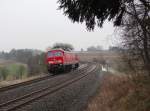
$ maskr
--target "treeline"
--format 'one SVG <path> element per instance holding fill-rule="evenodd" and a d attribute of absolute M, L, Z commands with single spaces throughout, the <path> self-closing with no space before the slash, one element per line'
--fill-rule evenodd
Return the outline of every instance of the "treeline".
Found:
<path fill-rule="evenodd" d="M 98 45 L 96 46 L 91 46 L 87 48 L 87 51 L 96 52 L 100 51 L 98 52 L 103 51 L 108 51 L 121 52 L 123 52 L 129 50 L 123 47 L 115 46 L 111 46 L 107 49 L 104 49 L 102 46 Z M 81 50 L 82 51 L 83 51 L 82 47 Z"/>
<path fill-rule="evenodd" d="M 103 49 L 103 47 L 98 45 L 99 46 L 91 46 L 87 48 L 87 51 L 102 51 Z"/>
<path fill-rule="evenodd" d="M 17 49 L 13 49 L 9 52 L 0 52 L 0 58 L 8 60 L 12 60 L 17 62 L 22 63 L 27 65 L 27 72 L 29 76 L 35 75 L 41 73 L 46 72 L 45 61 L 44 62 L 45 53 L 39 50 L 29 49 L 23 49 L 15 50 Z"/>

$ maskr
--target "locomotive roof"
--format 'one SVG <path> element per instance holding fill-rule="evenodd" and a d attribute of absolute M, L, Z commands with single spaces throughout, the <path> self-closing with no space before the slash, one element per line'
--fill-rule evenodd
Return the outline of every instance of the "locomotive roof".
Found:
<path fill-rule="evenodd" d="M 64 51 L 63 49 L 59 48 L 57 49 L 51 49 L 47 51 L 59 50 Z"/>
<path fill-rule="evenodd" d="M 56 49 L 51 49 L 46 52 L 51 51 L 56 51 L 54 50 L 58 51 L 56 50 L 60 51 L 58 50 L 69 53 L 73 53 L 75 52 L 66 51 L 60 48 Z"/>

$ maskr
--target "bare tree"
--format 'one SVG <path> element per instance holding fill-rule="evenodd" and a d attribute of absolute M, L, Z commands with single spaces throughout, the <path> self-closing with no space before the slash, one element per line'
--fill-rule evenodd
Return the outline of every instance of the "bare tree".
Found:
<path fill-rule="evenodd" d="M 102 51 L 103 49 L 103 47 L 98 45 L 99 46 L 94 47 L 96 46 L 91 46 L 87 48 L 87 51 Z"/>
<path fill-rule="evenodd" d="M 74 49 L 72 45 L 67 43 L 55 43 L 52 48 L 52 49 L 59 48 L 60 48 L 66 51 L 70 51 Z"/>
<path fill-rule="evenodd" d="M 123 39 L 123 44 L 128 51 L 129 56 L 128 56 L 130 60 L 134 61 L 133 64 L 136 68 L 137 69 L 141 68 L 145 70 L 146 69 L 149 73 L 150 75 L 149 67 L 150 69 L 150 7 L 149 9 L 150 4 L 143 2 L 146 0 L 139 0 L 142 2 L 133 1 L 128 4 L 128 7 L 126 11 L 129 14 L 124 17 L 123 25 L 122 23 L 123 29 L 122 35 Z"/>

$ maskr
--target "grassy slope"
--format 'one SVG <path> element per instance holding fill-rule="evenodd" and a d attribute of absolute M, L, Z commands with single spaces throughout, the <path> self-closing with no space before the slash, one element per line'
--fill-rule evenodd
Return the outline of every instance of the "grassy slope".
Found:
<path fill-rule="evenodd" d="M 150 111 L 150 77 L 139 76 L 134 76 L 135 74 L 130 74 L 133 76 L 132 79 L 125 75 L 130 73 L 129 66 L 122 58 L 121 54 L 113 53 L 107 52 L 109 53 L 89 54 L 88 56 L 84 56 L 83 55 L 84 59 L 92 60 L 93 58 L 97 58 L 98 60 L 103 59 L 107 61 L 109 67 L 109 71 L 111 71 L 111 73 L 105 73 L 104 76 L 100 89 L 98 89 L 97 93 L 94 97 L 89 100 L 89 103 L 86 110 L 84 111 Z"/>
<path fill-rule="evenodd" d="M 101 86 L 100 90 L 99 88 L 97 94 L 90 100 L 87 108 L 86 111 L 150 111 L 150 87 L 149 89 L 150 83 L 150 78 L 146 77 L 136 77 L 136 82 L 132 82 L 134 81 L 124 76 L 118 76 L 107 73 L 105 75 L 101 85 Z"/>

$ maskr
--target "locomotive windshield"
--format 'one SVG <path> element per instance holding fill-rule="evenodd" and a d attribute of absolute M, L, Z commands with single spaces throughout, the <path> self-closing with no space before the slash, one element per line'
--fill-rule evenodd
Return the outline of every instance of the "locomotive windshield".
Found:
<path fill-rule="evenodd" d="M 56 52 L 55 51 L 54 56 L 62 56 L 62 52 Z"/>
<path fill-rule="evenodd" d="M 48 57 L 53 57 L 62 56 L 62 52 L 58 52 L 57 50 L 57 52 L 53 52 L 49 51 L 47 54 Z"/>

